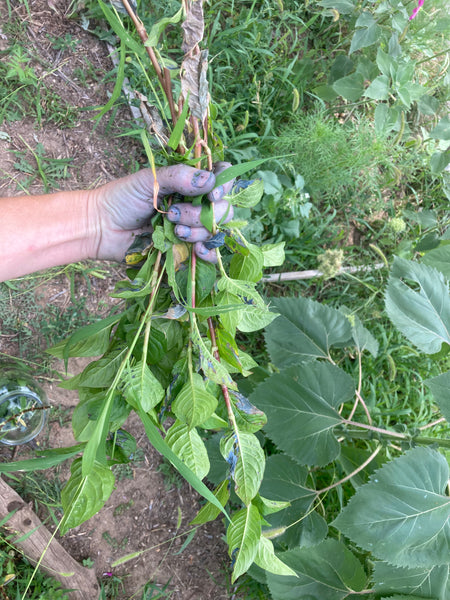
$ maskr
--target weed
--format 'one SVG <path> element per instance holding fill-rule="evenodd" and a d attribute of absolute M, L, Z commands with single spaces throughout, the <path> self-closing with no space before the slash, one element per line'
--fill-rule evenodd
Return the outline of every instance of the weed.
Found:
<path fill-rule="evenodd" d="M 177 470 L 173 467 L 169 461 L 163 459 L 161 463 L 158 466 L 157 471 L 161 473 L 164 478 L 164 484 L 167 491 L 171 491 L 174 487 L 180 490 L 183 484 L 183 480 Z"/>

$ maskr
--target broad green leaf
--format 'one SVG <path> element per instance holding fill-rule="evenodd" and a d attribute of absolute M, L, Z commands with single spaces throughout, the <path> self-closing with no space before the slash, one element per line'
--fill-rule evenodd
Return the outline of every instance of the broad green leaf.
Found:
<path fill-rule="evenodd" d="M 424 383 L 431 391 L 435 400 L 439 407 L 442 414 L 449 423 L 450 421 L 450 371 L 447 372 L 435 377 L 425 380 Z"/>
<path fill-rule="evenodd" d="M 375 590 L 377 594 L 385 594 L 390 596 L 395 593 L 402 594 L 409 598 L 413 594 L 419 598 L 423 598 L 431 600 L 448 600 L 450 597 L 450 565 L 442 565 L 428 569 L 421 567 L 410 569 L 402 567 L 395 567 L 387 563 L 381 562 L 375 562 L 375 567 L 373 575 L 373 579 L 375 583 Z"/>
<path fill-rule="evenodd" d="M 227 290 L 223 290 L 216 295 L 216 301 L 219 306 L 236 306 L 236 309 L 224 313 L 220 313 L 220 321 L 225 330 L 234 335 L 238 324 L 241 319 L 242 313 L 245 307 L 244 302 L 235 294 Z"/>
<path fill-rule="evenodd" d="M 180 10 L 176 14 L 171 17 L 167 17 L 163 18 L 153 25 L 151 29 L 147 39 L 145 42 L 145 46 L 155 47 L 158 43 L 160 37 L 168 25 L 173 24 L 177 24 L 180 20 L 182 18 L 183 10 L 181 7 Z"/>
<path fill-rule="evenodd" d="M 150 334 L 148 342 L 147 353 L 147 364 L 157 364 L 163 358 L 167 351 L 167 342 L 165 334 L 156 327 L 152 325 Z"/>
<path fill-rule="evenodd" d="M 20 471 L 25 472 L 51 468 L 83 451 L 85 444 L 78 444 L 73 446 L 61 448 L 49 449 L 36 452 L 39 457 L 31 459 L 0 463 L 0 473 L 8 473 Z"/>
<path fill-rule="evenodd" d="M 449 468 L 446 460 L 439 452 L 418 446 L 386 464 L 371 477 L 369 483 L 359 487 L 355 494 L 332 524 L 354 542 L 377 558 L 396 565 L 410 568 L 421 567 L 430 567 L 448 563 L 450 544 L 450 499 L 445 492 L 449 477 Z"/>
<path fill-rule="evenodd" d="M 198 373 L 193 373 L 188 379 L 186 383 L 176 397 L 175 401 L 172 404 L 172 409 L 178 420 L 186 424 L 191 428 L 194 428 L 206 421 L 214 412 L 217 406 L 218 402 L 217 398 L 207 391 L 202 377 Z"/>
<path fill-rule="evenodd" d="M 314 600 L 340 600 L 347 597 L 353 592 L 361 592 L 367 584 L 367 577 L 361 564 L 342 542 L 332 539 L 328 539 L 313 547 L 298 548 L 278 554 L 280 560 L 295 571 L 297 577 L 285 577 L 271 574 L 267 574 L 267 580 L 271 594 L 273 600 L 297 600 L 301 599 Z"/>
<path fill-rule="evenodd" d="M 200 509 L 196 517 L 191 521 L 190 525 L 197 525 L 206 523 L 214 520 L 220 515 L 220 510 L 214 505 L 209 502 Z M 213 492 L 215 496 L 222 506 L 225 506 L 229 499 L 230 493 L 229 489 L 230 485 L 228 479 L 220 484 Z"/>
<path fill-rule="evenodd" d="M 288 368 L 281 372 L 272 375 L 257 387 L 249 400 L 257 402 L 260 408 L 267 414 L 268 422 L 264 432 L 277 444 L 278 448 L 302 464 L 308 465 L 323 466 L 331 462 L 339 455 L 340 447 L 332 429 L 343 422 L 338 410 L 339 405 L 348 401 L 354 396 L 355 388 L 352 378 L 339 368 L 328 363 L 308 363 Z"/>
<path fill-rule="evenodd" d="M 195 286 L 196 303 L 200 304 L 204 299 L 210 295 L 216 280 L 216 268 L 214 264 L 203 261 L 197 261 L 196 265 Z"/>
<path fill-rule="evenodd" d="M 90 357 L 102 355 L 107 350 L 113 325 L 119 321 L 123 313 L 116 315 L 112 315 L 102 320 L 88 325 L 79 329 L 67 339 L 62 341 L 48 349 L 47 352 L 56 357 L 66 361 L 70 357 Z"/>
<path fill-rule="evenodd" d="M 340 95 L 347 100 L 353 102 L 360 99 L 364 92 L 364 78 L 362 74 L 358 72 L 356 72 L 335 81 L 332 88 Z"/>
<path fill-rule="evenodd" d="M 258 509 L 261 515 L 265 516 L 276 513 L 289 507 L 291 502 L 286 501 L 282 501 L 270 500 L 258 494 L 252 501 Z"/>
<path fill-rule="evenodd" d="M 264 192 L 264 182 L 258 178 L 252 182 L 248 187 L 241 189 L 236 193 L 232 193 L 226 197 L 232 205 L 245 208 L 251 208 L 257 205 L 260 201 Z"/>
<path fill-rule="evenodd" d="M 395 593 L 404 595 L 409 599 L 411 595 L 430 600 L 448 600 L 450 597 L 450 565 L 444 565 L 428 568 L 406 568 L 396 567 L 384 562 L 375 562 L 373 577 L 375 584 L 375 590 L 377 595 L 384 594 L 390 596 Z"/>
<path fill-rule="evenodd" d="M 425 253 L 421 260 L 422 263 L 427 265 L 436 269 L 442 273 L 449 282 L 450 280 L 450 245 L 448 244 L 446 245 L 441 245 Z"/>
<path fill-rule="evenodd" d="M 147 413 L 164 399 L 165 392 L 159 381 L 152 372 L 148 365 L 141 361 L 135 365 L 126 369 L 123 375 L 123 392 L 127 400 L 136 410 L 139 406 Z"/>
<path fill-rule="evenodd" d="M 444 116 L 430 133 L 430 137 L 437 139 L 449 141 L 450 139 L 450 119 L 448 116 Z"/>
<path fill-rule="evenodd" d="M 334 347 L 343 347 L 352 340 L 352 333 L 350 324 L 345 316 L 336 310 L 309 299 L 303 298 L 277 298 L 272 300 L 272 307 L 280 315 L 274 323 L 268 327 L 265 333 L 267 348 L 273 363 L 280 368 L 316 358 L 328 358 L 330 349 Z"/>
<path fill-rule="evenodd" d="M 221 360 L 225 360 L 231 367 L 235 367 L 241 374 L 243 370 L 239 354 L 239 349 L 233 335 L 229 331 L 219 326 L 216 330 L 216 340 L 219 353 Z"/>
<path fill-rule="evenodd" d="M 284 253 L 285 242 L 280 242 L 272 244 L 265 244 L 261 246 L 261 248 L 263 255 L 263 267 L 271 267 L 280 266 L 284 264 L 285 258 L 285 251 Z"/>
<path fill-rule="evenodd" d="M 121 347 L 111 351 L 98 360 L 92 362 L 79 374 L 66 381 L 60 382 L 59 387 L 71 390 L 77 389 L 81 387 L 94 388 L 108 388 L 115 376 L 119 367 L 123 360 L 127 351 L 126 347 Z"/>
<path fill-rule="evenodd" d="M 349 54 L 350 55 L 354 52 L 362 48 L 367 47 L 375 43 L 379 40 L 381 29 L 374 21 L 373 17 L 371 17 L 371 22 L 367 24 L 367 26 L 356 30 L 352 38 Z"/>
<path fill-rule="evenodd" d="M 383 51 L 380 46 L 377 51 L 376 61 L 378 67 L 383 75 L 390 76 L 397 63 L 389 53 Z"/>
<path fill-rule="evenodd" d="M 139 416 L 144 426 L 148 438 L 156 450 L 168 460 L 172 463 L 172 464 L 190 485 L 203 497 L 214 505 L 224 514 L 228 521 L 232 521 L 231 520 L 225 509 L 211 491 L 186 465 L 172 450 L 167 444 L 165 440 L 161 437 L 160 432 L 148 415 L 139 409 Z"/>
<path fill-rule="evenodd" d="M 438 151 L 431 156 L 430 163 L 431 173 L 436 174 L 441 173 L 450 163 L 450 148 L 442 152 Z"/>
<path fill-rule="evenodd" d="M 254 560 L 258 550 L 259 541 L 261 537 L 261 518 L 258 510 L 254 505 L 250 504 L 249 506 L 240 510 L 233 516 L 232 521 L 228 527 L 227 532 L 227 541 L 229 548 L 229 554 L 234 562 L 232 581 L 233 582 L 241 575 L 247 571 Z"/>
<path fill-rule="evenodd" d="M 275 554 L 273 544 L 271 541 L 263 536 L 261 536 L 259 542 L 257 552 L 254 561 L 258 566 L 266 570 L 267 572 L 282 576 L 289 576 L 298 577 L 295 571 L 281 561 Z"/>
<path fill-rule="evenodd" d="M 433 354 L 439 351 L 443 343 L 450 344 L 450 298 L 447 284 L 442 274 L 433 268 L 407 260 L 395 257 L 386 292 L 386 309 L 389 317 L 397 328 L 415 345 L 421 350 L 429 354 Z"/>
<path fill-rule="evenodd" d="M 320 0 L 319 5 L 325 8 L 335 9 L 341 14 L 351 14 L 355 11 L 356 7 L 355 3 L 351 0 Z"/>
<path fill-rule="evenodd" d="M 258 492 L 263 476 L 265 464 L 265 458 L 264 453 L 256 436 L 252 434 L 238 431 L 225 439 L 221 440 L 221 454 L 230 466 L 231 476 L 235 483 L 235 492 L 244 503 L 248 505 Z"/>
<path fill-rule="evenodd" d="M 70 478 L 63 489 L 61 495 L 61 501 L 64 512 L 64 516 L 61 522 L 61 533 L 64 534 L 70 529 L 79 525 L 93 516 L 101 509 L 113 491 L 115 478 L 110 468 L 102 464 L 95 462 L 91 471 L 87 476 L 82 476 L 82 459 L 77 459 L 72 462 Z"/>
<path fill-rule="evenodd" d="M 250 251 L 247 256 L 238 253 L 233 255 L 231 261 L 229 274 L 232 279 L 249 281 L 257 283 L 262 277 L 262 271 L 264 260 L 263 254 L 261 249 L 253 244 L 249 244 L 248 247 Z"/>
<path fill-rule="evenodd" d="M 388 100 L 390 90 L 389 79 L 387 75 L 381 75 L 374 79 L 369 86 L 364 92 L 364 96 L 374 100 Z"/>
<path fill-rule="evenodd" d="M 200 480 L 206 476 L 210 467 L 208 456 L 205 446 L 198 432 L 194 429 L 190 429 L 186 424 L 176 421 L 170 428 L 167 433 L 165 440 L 170 449 L 173 451 Z"/>
<path fill-rule="evenodd" d="M 238 323 L 238 329 L 242 332 L 253 332 L 265 328 L 277 318 L 278 314 L 270 311 L 267 307 L 249 305 L 244 307 L 241 313 L 241 317 Z"/>
<path fill-rule="evenodd" d="M 316 495 L 315 491 L 306 487 L 306 480 L 308 476 L 307 469 L 288 456 L 283 454 L 274 454 L 267 459 L 265 472 L 261 488 L 262 495 L 280 501 L 287 501 L 291 502 L 295 500 L 301 499 L 305 500 L 305 511 Z"/>
<path fill-rule="evenodd" d="M 88 442 L 91 438 L 97 426 L 97 420 L 101 414 L 105 401 L 105 394 L 103 390 L 99 391 L 86 388 L 79 389 L 79 401 L 74 410 L 72 416 L 72 426 L 75 439 L 82 442 Z M 118 394 L 114 394 L 112 401 L 111 411 L 109 417 L 108 430 L 113 432 L 117 430 L 126 420 L 131 410 L 131 406 Z"/>

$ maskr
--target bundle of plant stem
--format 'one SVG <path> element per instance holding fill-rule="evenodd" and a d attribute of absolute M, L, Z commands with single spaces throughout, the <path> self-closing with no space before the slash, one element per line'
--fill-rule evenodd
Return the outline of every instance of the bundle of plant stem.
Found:
<path fill-rule="evenodd" d="M 134 438 L 121 427 L 132 410 L 138 413 L 150 441 L 208 501 L 193 522 L 199 524 L 214 520 L 222 511 L 228 520 L 227 539 L 234 568 L 234 579 L 246 571 L 254 561 L 263 568 L 278 574 L 293 574 L 292 570 L 276 558 L 271 541 L 262 535 L 261 526 L 265 513 L 283 509 L 287 503 L 270 502 L 258 494 L 264 471 L 265 455 L 255 434 L 266 423 L 265 415 L 239 393 L 235 377 L 249 375 L 256 363 L 249 355 L 239 349 L 235 339 L 237 330 L 247 332 L 263 328 L 275 318 L 256 289 L 263 267 L 279 265 L 283 260 L 283 243 L 259 248 L 247 242 L 239 230 L 239 223 L 230 222 L 221 227 L 215 223 L 213 205 L 207 202 L 202 209 L 202 223 L 215 235 L 221 233 L 225 241 L 224 259 L 217 247 L 217 265 L 198 260 L 191 246 L 179 241 L 174 234 L 174 226 L 162 217 L 171 200 L 157 209 L 158 185 L 154 159 L 147 131 L 142 130 L 141 135 L 156 182 L 153 203 L 158 212 L 152 222 L 154 232 L 147 247 L 129 251 L 127 279 L 118 283 L 113 296 L 122 299 L 121 311 L 77 331 L 50 351 L 66 361 L 71 356 L 102 356 L 61 386 L 79 391 L 80 401 L 73 414 L 73 430 L 79 446 L 54 453 L 55 460 L 82 453 L 72 463 L 71 476 L 62 493 L 64 516 L 60 527 L 63 533 L 98 513 L 114 488 L 112 465 L 130 460 L 136 446 Z M 168 160 L 212 168 L 214 159 L 222 159 L 220 153 L 213 149 L 213 123 L 209 110 L 209 93 L 206 79 L 207 51 L 200 49 L 203 32 L 203 0 L 183 1 L 179 13 L 156 24 L 149 35 L 128 2 L 124 4 L 142 41 L 153 70 L 148 79 L 156 78 L 162 95 L 159 100 L 163 120 L 172 119 L 171 133 L 165 151 Z M 185 14 L 179 97 L 175 99 L 170 72 L 154 46 L 167 25 L 178 23 Z M 199 430 L 222 432 L 221 454 L 229 466 L 228 475 L 213 493 L 202 482 L 210 470 L 208 453 Z M 122 84 L 125 49 L 130 48 L 142 59 L 143 53 L 125 29 L 117 12 L 100 2 L 108 22 L 122 41 L 118 83 Z M 262 182 L 256 181 L 228 198 L 235 205 L 251 207 L 262 197 Z M 250 163 L 227 169 L 217 177 L 216 186 L 228 181 L 255 165 Z M 225 509 L 232 487 L 244 506 L 230 517 Z"/>

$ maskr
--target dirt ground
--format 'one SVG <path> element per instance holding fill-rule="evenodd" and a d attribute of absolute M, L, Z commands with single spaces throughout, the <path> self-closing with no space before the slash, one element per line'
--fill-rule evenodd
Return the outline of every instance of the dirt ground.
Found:
<path fill-rule="evenodd" d="M 149 580 L 162 586 L 168 582 L 174 600 L 229 599 L 226 582 L 229 563 L 220 520 L 199 529 L 193 539 L 180 554 L 189 522 L 199 509 L 199 496 L 185 483 L 180 489 L 158 470 L 161 460 L 159 455 L 151 448 L 137 419 L 130 418 L 124 427 L 138 439 L 139 459 L 117 477 L 116 489 L 100 513 L 62 538 L 61 542 L 73 557 L 79 561 L 90 559 L 99 579 L 106 583 L 114 577 L 122 577 L 121 592 L 113 598 L 141 598 L 140 590 Z M 107 118 L 94 131 L 94 113 L 90 107 L 105 105 L 114 83 L 106 85 L 100 79 L 113 68 L 107 45 L 83 29 L 77 20 L 68 19 L 68 12 L 74 1 L 28 0 L 29 15 L 24 2 L 0 0 L 0 23 L 12 18 L 27 24 L 25 31 L 32 54 L 41 59 L 32 63 L 35 72 L 71 106 L 85 109 L 71 128 L 63 128 L 44 122 L 40 127 L 31 119 L 2 123 L 0 139 L 0 196 L 13 196 L 21 194 L 20 183 L 25 175 L 16 168 L 17 157 L 10 150 L 26 151 L 28 145 L 34 148 L 41 142 L 48 157 L 70 159 L 69 178 L 58 180 L 60 190 L 94 187 L 127 173 L 144 161 L 140 147 L 129 139 L 116 137 L 122 126 L 131 120 L 131 112 L 125 107 L 119 111 L 111 128 L 107 130 Z M 68 446 L 73 443 L 69 416 L 77 402 L 77 393 L 59 388 L 55 376 L 40 377 L 51 404 L 59 409 L 39 438 L 39 445 L 53 447 Z M 99 312 L 99 307 L 107 309 L 111 301 L 108 295 L 117 279 L 123 276 L 120 265 L 98 264 L 105 278 L 90 277 L 88 284 L 82 277 L 76 281 L 76 295 L 87 295 L 86 309 Z M 43 281 L 39 289 L 41 301 L 64 309 L 72 303 L 68 278 L 63 274 Z M 2 319 L 0 314 L 0 352 L 19 357 L 19 346 L 15 335 L 2 335 Z M 72 48 L 54 49 L 52 38 L 63 38 L 67 33 L 77 42 Z M 98 76 L 81 83 L 77 77 L 78 69 L 86 69 L 87 61 Z M 0 61 L 10 45 L 8 35 L 0 29 Z M 138 557 L 116 568 L 111 566 L 114 561 L 126 555 L 143 551 Z M 85 359 L 70 361 L 69 372 L 78 373 L 85 365 Z M 29 193 L 43 192 L 42 181 L 37 178 L 28 187 Z M 0 461 L 11 460 L 11 447 L 0 446 Z M 31 451 L 27 445 L 16 448 L 15 459 L 23 458 Z M 58 476 L 64 478 L 69 470 L 66 466 Z M 63 372 L 63 365 L 55 362 L 54 368 Z"/>

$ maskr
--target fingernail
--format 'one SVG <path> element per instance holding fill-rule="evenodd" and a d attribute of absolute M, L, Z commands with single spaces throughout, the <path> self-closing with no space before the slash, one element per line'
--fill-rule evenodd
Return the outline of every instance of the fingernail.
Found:
<path fill-rule="evenodd" d="M 183 239 L 190 237 L 191 233 L 191 228 L 187 226 L 182 225 L 178 225 L 175 229 L 175 235 L 180 238 Z"/>
<path fill-rule="evenodd" d="M 168 211 L 167 216 L 168 220 L 175 223 L 179 221 L 181 213 L 180 209 L 176 206 L 171 206 Z"/>
<path fill-rule="evenodd" d="M 191 183 L 194 188 L 204 187 L 206 184 L 211 178 L 213 174 L 212 173 L 207 171 L 199 170 L 194 173 Z"/>

